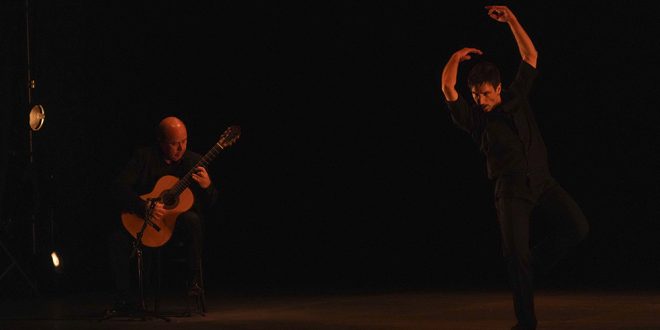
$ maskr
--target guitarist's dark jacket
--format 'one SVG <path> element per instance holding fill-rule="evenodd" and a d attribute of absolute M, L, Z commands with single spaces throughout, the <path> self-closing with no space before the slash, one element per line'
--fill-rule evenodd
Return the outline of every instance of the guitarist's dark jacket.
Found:
<path fill-rule="evenodd" d="M 146 203 L 139 196 L 152 192 L 157 182 L 162 176 L 169 175 L 181 178 L 199 162 L 202 156 L 187 149 L 179 163 L 167 164 L 164 160 L 160 150 L 157 146 L 139 148 L 135 150 L 129 161 L 116 178 L 113 185 L 114 194 L 119 212 L 130 212 L 144 218 Z M 213 184 L 204 190 L 194 183 L 189 186 L 194 195 L 194 203 L 190 210 L 195 212 L 202 217 L 214 207 L 218 198 L 218 191 Z"/>

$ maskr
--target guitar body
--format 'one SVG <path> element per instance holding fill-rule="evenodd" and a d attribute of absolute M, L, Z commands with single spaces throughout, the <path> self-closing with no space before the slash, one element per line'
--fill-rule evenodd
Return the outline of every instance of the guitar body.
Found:
<path fill-rule="evenodd" d="M 175 227 L 178 216 L 192 207 L 194 200 L 193 192 L 186 188 L 178 195 L 169 194 L 171 188 L 175 186 L 180 179 L 176 177 L 167 175 L 160 178 L 155 185 L 154 189 L 150 193 L 140 196 L 143 200 L 156 200 L 165 204 L 166 214 L 159 220 L 153 222 L 161 229 L 159 231 L 147 224 L 142 237 L 142 244 L 149 247 L 158 247 L 163 245 L 168 242 L 171 237 Z M 129 233 L 135 238 L 142 229 L 144 222 L 143 218 L 133 213 L 126 212 L 121 214 L 121 219 L 124 226 Z"/>

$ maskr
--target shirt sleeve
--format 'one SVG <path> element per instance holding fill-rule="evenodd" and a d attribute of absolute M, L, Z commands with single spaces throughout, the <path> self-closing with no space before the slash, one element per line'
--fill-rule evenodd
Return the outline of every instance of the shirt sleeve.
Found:
<path fill-rule="evenodd" d="M 208 211 L 215 206 L 219 198 L 219 192 L 217 187 L 214 183 L 214 177 L 209 173 L 211 177 L 211 185 L 206 188 L 202 188 L 193 181 L 189 187 L 193 192 L 195 196 L 195 203 L 198 204 L 200 211 Z M 185 168 L 189 168 L 191 169 L 197 165 L 201 165 L 199 163 L 202 158 L 202 155 L 188 151 L 184 158 L 186 162 Z M 210 167 L 206 166 L 208 172 Z"/>
<path fill-rule="evenodd" d="M 218 201 L 219 196 L 219 192 L 215 185 L 216 184 L 211 183 L 211 185 L 205 189 L 202 189 L 204 198 L 204 203 L 205 207 L 207 210 L 212 208 L 215 207 Z"/>
<path fill-rule="evenodd" d="M 471 133 L 475 128 L 475 121 L 474 114 L 472 110 L 469 106 L 466 101 L 463 97 L 459 95 L 458 99 L 454 101 L 446 101 L 452 120 L 455 125 L 469 133 Z"/>
<path fill-rule="evenodd" d="M 521 61 L 516 76 L 508 89 L 517 97 L 522 97 L 526 98 L 530 91 L 534 81 L 537 75 L 537 70 L 525 61 Z"/>
<path fill-rule="evenodd" d="M 145 163 L 143 154 L 136 150 L 126 165 L 115 179 L 113 183 L 113 195 L 115 199 L 117 207 L 123 212 L 128 212 L 136 214 L 139 216 L 144 217 L 146 203 L 138 195 L 134 190 L 135 186 L 138 181 L 138 177 Z"/>

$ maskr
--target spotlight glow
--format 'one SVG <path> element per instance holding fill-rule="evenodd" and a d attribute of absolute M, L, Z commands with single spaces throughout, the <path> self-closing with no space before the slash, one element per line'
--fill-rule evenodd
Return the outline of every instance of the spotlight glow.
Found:
<path fill-rule="evenodd" d="M 52 253 L 51 251 L 51 256 L 52 262 L 54 267 L 58 268 L 60 265 L 60 261 L 59 257 L 55 251 L 53 251 Z"/>

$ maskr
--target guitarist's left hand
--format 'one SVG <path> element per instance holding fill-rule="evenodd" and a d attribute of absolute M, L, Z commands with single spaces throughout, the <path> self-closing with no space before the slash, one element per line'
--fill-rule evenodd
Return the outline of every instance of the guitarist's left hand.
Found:
<path fill-rule="evenodd" d="M 192 179 L 199 184 L 200 187 L 204 189 L 208 188 L 211 184 L 211 180 L 208 173 L 204 167 L 198 165 L 192 175 Z"/>

